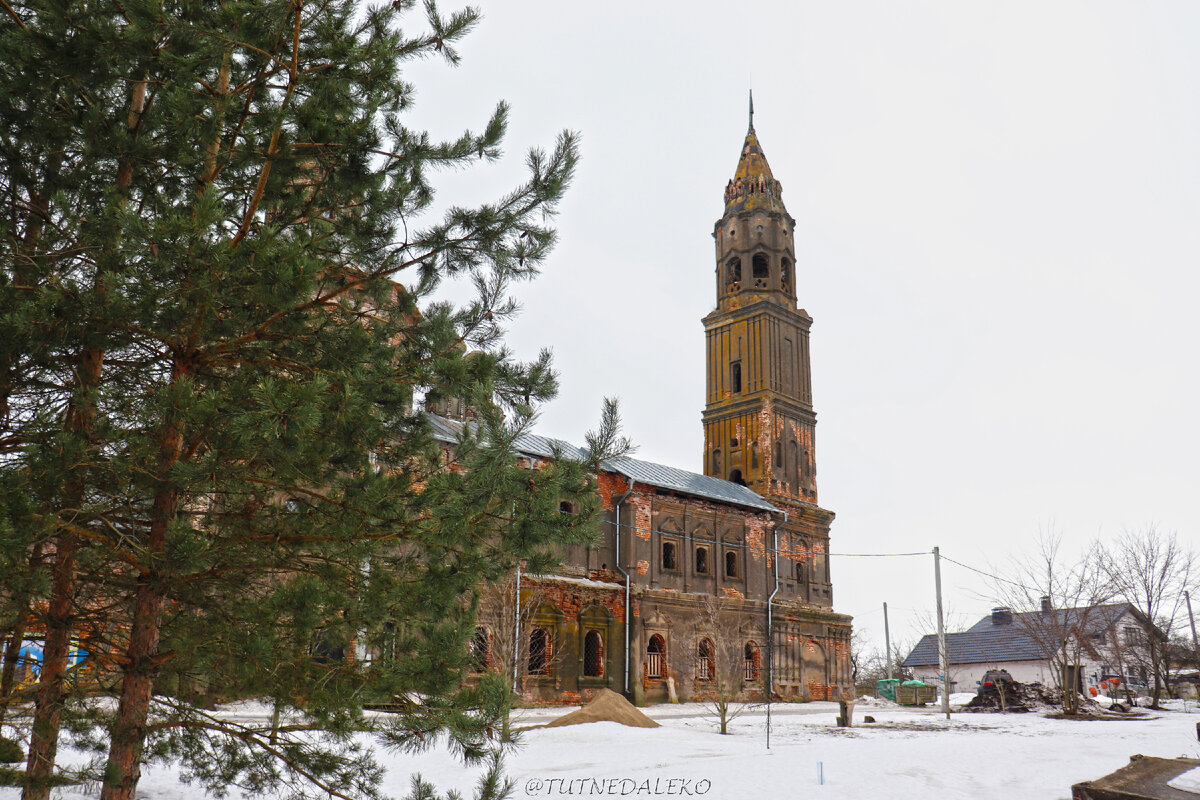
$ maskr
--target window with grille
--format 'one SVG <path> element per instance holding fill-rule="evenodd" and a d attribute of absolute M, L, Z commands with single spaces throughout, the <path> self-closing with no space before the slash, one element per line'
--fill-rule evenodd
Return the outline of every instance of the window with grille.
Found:
<path fill-rule="evenodd" d="M 667 540 L 662 543 L 662 568 L 665 570 L 673 570 L 677 569 L 676 552 L 676 544 Z"/>
<path fill-rule="evenodd" d="M 551 650 L 551 643 L 548 631 L 544 628 L 534 628 L 530 633 L 529 638 L 528 661 L 528 672 L 532 675 L 545 675 L 549 673 Z"/>
<path fill-rule="evenodd" d="M 490 665 L 490 651 L 488 631 L 483 626 L 476 627 L 471 647 L 472 663 L 472 668 L 477 672 L 484 672 Z"/>
<path fill-rule="evenodd" d="M 725 554 L 725 573 L 726 577 L 734 578 L 738 577 L 738 571 L 737 554 L 733 551 L 727 551 Z"/>
<path fill-rule="evenodd" d="M 601 677 L 604 673 L 604 649 L 603 640 L 599 631 L 591 630 L 586 634 L 584 642 L 584 675 L 588 677 Z"/>
<path fill-rule="evenodd" d="M 695 553 L 695 572 L 699 574 L 706 574 L 709 572 L 708 553 L 708 548 L 704 547 L 697 547 Z"/>

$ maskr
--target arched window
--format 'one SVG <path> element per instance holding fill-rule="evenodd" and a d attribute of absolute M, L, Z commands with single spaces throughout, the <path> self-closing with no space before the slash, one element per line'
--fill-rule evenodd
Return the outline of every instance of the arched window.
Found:
<path fill-rule="evenodd" d="M 665 649 L 665 641 L 661 635 L 656 634 L 651 636 L 647 644 L 646 661 L 646 674 L 648 678 L 661 679 L 664 673 Z"/>
<path fill-rule="evenodd" d="M 585 635 L 584 646 L 584 675 L 588 677 L 601 677 L 604 672 L 604 649 L 603 640 L 599 631 L 591 630 Z"/>
<path fill-rule="evenodd" d="M 709 571 L 708 552 L 708 548 L 704 547 L 697 547 L 695 553 L 695 572 L 699 574 L 707 574 Z"/>
<path fill-rule="evenodd" d="M 677 569 L 676 552 L 676 544 L 667 540 L 662 543 L 662 568 L 665 570 L 673 570 Z"/>
<path fill-rule="evenodd" d="M 488 630 L 481 626 L 476 626 L 471 646 L 472 668 L 475 672 L 485 672 L 490 665 L 491 659 Z"/>
<path fill-rule="evenodd" d="M 714 649 L 711 640 L 704 638 L 699 641 L 697 647 L 696 680 L 702 683 L 710 682 L 715 678 Z"/>
<path fill-rule="evenodd" d="M 756 253 L 752 259 L 752 272 L 754 280 L 754 284 L 756 288 L 766 288 L 769 277 L 769 262 L 767 256 L 762 253 Z"/>
<path fill-rule="evenodd" d="M 551 650 L 551 641 L 547 629 L 538 627 L 531 630 L 529 637 L 528 664 L 528 672 L 532 675 L 545 675 L 549 673 Z"/>
<path fill-rule="evenodd" d="M 758 446 L 758 442 L 752 442 L 750 447 L 751 463 L 751 468 L 757 468 L 759 465 Z"/>
<path fill-rule="evenodd" d="M 753 641 L 748 641 L 744 647 L 744 659 L 743 680 L 748 681 L 756 681 L 759 679 L 761 670 L 761 658 L 759 646 Z"/>
<path fill-rule="evenodd" d="M 725 552 L 725 577 L 734 578 L 738 577 L 738 562 L 737 555 L 735 551 L 730 550 Z"/>
<path fill-rule="evenodd" d="M 729 260 L 726 264 L 726 283 L 730 291 L 736 291 L 740 288 L 741 274 L 741 263 L 740 258 L 734 257 Z"/>
<path fill-rule="evenodd" d="M 745 486 L 746 485 L 740 469 L 735 469 L 730 473 L 729 480 L 734 483 Z"/>
<path fill-rule="evenodd" d="M 806 579 L 806 565 L 804 561 L 798 561 L 795 565 L 795 575 L 797 581 L 803 583 Z"/>
<path fill-rule="evenodd" d="M 712 457 L 712 470 L 714 474 L 719 475 L 721 472 L 721 452 L 719 448 L 713 450 Z"/>
<path fill-rule="evenodd" d="M 735 361 L 730 363 L 730 389 L 732 393 L 740 393 L 742 390 L 742 370 L 740 361 Z"/>
<path fill-rule="evenodd" d="M 781 288 L 785 291 L 789 291 L 790 287 L 789 286 L 791 270 L 791 261 L 786 257 L 781 258 L 781 267 L 780 280 Z"/>

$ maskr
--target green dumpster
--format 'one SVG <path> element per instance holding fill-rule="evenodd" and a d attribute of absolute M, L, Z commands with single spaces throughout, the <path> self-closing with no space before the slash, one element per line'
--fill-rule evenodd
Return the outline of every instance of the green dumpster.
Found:
<path fill-rule="evenodd" d="M 876 694 L 879 697 L 894 701 L 896 700 L 896 687 L 902 682 L 898 679 L 882 679 L 877 681 Z"/>

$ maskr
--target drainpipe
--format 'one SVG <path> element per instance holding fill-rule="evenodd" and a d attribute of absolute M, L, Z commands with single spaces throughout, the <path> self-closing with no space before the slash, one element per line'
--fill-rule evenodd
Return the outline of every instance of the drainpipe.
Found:
<path fill-rule="evenodd" d="M 522 569 L 520 560 L 518 560 L 516 576 L 515 601 L 513 678 L 513 690 L 514 694 L 518 694 L 518 678 L 520 658 L 520 623 L 521 603 L 520 599 L 521 581 L 521 575 Z"/>
<path fill-rule="evenodd" d="M 786 525 L 788 521 L 788 512 L 782 510 L 783 522 L 776 524 L 773 530 L 774 552 L 774 590 L 768 599 L 767 616 L 767 635 L 768 661 L 766 695 L 767 709 L 767 749 L 770 745 L 771 699 L 773 683 L 774 651 L 773 620 L 773 602 L 780 589 L 779 574 L 779 548 L 778 529 L 780 524 Z"/>
<path fill-rule="evenodd" d="M 630 575 L 621 565 L 621 542 L 622 534 L 620 509 L 625 500 L 632 494 L 634 486 L 634 479 L 630 476 L 628 490 L 618 497 L 614 497 L 614 509 L 616 520 L 616 531 L 615 535 L 616 549 L 616 567 L 624 577 L 625 581 L 624 623 L 625 641 L 624 680 L 624 692 L 627 697 L 630 693 L 630 683 L 629 666 L 631 658 L 630 643 Z"/>
<path fill-rule="evenodd" d="M 521 603 L 520 595 L 522 572 L 522 561 L 518 559 L 515 586 L 514 631 L 513 687 L 513 693 L 518 694 L 520 654 L 521 627 L 520 623 Z M 532 456 L 526 459 L 527 470 L 534 471 L 535 465 Z M 514 501 L 512 509 L 512 517 L 516 517 L 516 507 Z M 521 459 L 518 455 L 518 465 Z"/>

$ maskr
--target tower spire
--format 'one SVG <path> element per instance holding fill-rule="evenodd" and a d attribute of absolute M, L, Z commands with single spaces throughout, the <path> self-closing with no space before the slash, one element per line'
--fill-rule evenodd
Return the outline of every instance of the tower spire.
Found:
<path fill-rule="evenodd" d="M 749 91 L 749 119 L 748 132 L 753 134 L 754 130 L 753 115 L 754 117 L 753 97 L 752 88 Z"/>

